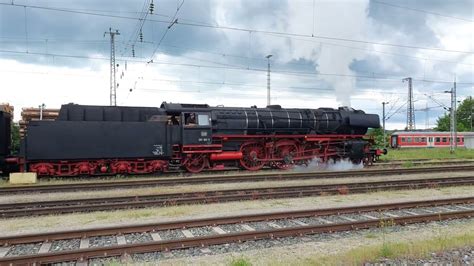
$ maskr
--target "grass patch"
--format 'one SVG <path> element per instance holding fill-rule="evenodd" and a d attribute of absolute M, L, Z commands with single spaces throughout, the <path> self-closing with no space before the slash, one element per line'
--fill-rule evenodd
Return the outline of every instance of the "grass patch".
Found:
<path fill-rule="evenodd" d="M 411 161 L 406 161 L 402 163 L 402 167 L 405 168 L 410 168 L 414 167 L 414 163 Z"/>
<path fill-rule="evenodd" d="M 469 246 L 474 246 L 474 232 L 469 232 L 459 235 L 451 236 L 446 233 L 444 234 L 439 234 L 435 237 L 425 240 L 409 242 L 386 242 L 376 245 L 356 248 L 349 251 L 334 258 L 334 256 L 326 256 L 314 259 L 308 261 L 308 265 L 360 265 L 369 262 L 376 262 L 386 258 L 390 259 L 397 258 L 422 258 L 430 256 L 431 253 L 444 251 L 457 248 Z"/>
<path fill-rule="evenodd" d="M 365 238 L 370 239 L 375 239 L 379 237 L 375 234 L 373 233 L 372 233 L 367 233 L 365 236 Z"/>
<path fill-rule="evenodd" d="M 451 154 L 449 148 L 405 148 L 403 149 L 390 149 L 387 155 L 380 157 L 387 161 L 396 160 L 419 159 L 474 159 L 474 150 L 472 149 L 460 148 L 456 149 L 455 153 Z"/>
<path fill-rule="evenodd" d="M 239 257 L 237 258 L 233 258 L 229 265 L 232 266 L 251 266 L 252 264 L 247 258 L 243 257 Z"/>

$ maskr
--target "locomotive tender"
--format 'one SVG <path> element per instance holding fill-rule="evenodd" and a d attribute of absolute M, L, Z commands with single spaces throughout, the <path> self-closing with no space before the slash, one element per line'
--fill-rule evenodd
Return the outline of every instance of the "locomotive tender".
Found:
<path fill-rule="evenodd" d="M 71 104 L 62 105 L 56 121 L 30 121 L 25 138 L 23 138 L 19 157 L 7 157 L 6 149 L 0 149 L 0 160 L 18 164 L 20 171 L 36 172 L 39 176 L 63 176 L 125 174 L 145 174 L 183 168 L 192 173 L 196 173 L 206 169 L 216 170 L 237 167 L 255 171 L 265 167 L 287 169 L 295 165 L 308 164 L 312 159 L 317 158 L 322 161 L 335 160 L 346 158 L 357 163 L 370 163 L 383 152 L 372 148 L 373 140 L 364 136 L 369 128 L 378 128 L 380 124 L 378 115 L 365 113 L 348 107 L 309 109 L 287 109 L 274 105 L 263 108 L 211 107 L 206 104 L 178 104 L 163 102 L 160 108 L 152 107 L 91 106 Z M 7 136 L 9 128 L 4 124 L 0 124 L 2 139 Z M 2 140 L 0 148 L 7 147 Z"/>

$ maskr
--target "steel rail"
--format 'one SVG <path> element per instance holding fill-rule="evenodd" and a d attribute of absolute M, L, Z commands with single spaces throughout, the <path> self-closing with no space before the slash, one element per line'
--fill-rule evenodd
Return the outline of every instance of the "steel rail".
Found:
<path fill-rule="evenodd" d="M 197 219 L 179 220 L 167 222 L 142 224 L 122 226 L 102 227 L 98 228 L 74 230 L 50 232 L 35 234 L 26 234 L 6 236 L 0 237 L 0 246 L 31 243 L 38 242 L 49 242 L 57 240 L 62 240 L 120 234 L 126 234 L 153 231 L 169 230 L 195 227 L 213 225 L 235 224 L 239 223 L 281 219 L 332 215 L 376 211 L 437 206 L 457 204 L 470 204 L 474 203 L 474 197 L 460 197 L 454 198 L 431 200 L 396 202 L 392 203 L 365 205 L 330 208 L 297 210 L 293 211 L 284 211 L 242 215 L 238 215 Z"/>
<path fill-rule="evenodd" d="M 82 261 L 93 258 L 120 256 L 127 254 L 167 251 L 174 249 L 180 249 L 246 241 L 251 240 L 269 239 L 294 236 L 302 236 L 307 234 L 326 233 L 365 229 L 383 226 L 385 221 L 389 221 L 392 224 L 398 224 L 402 225 L 451 219 L 469 218 L 474 216 L 474 210 L 467 210 L 465 211 L 459 211 L 418 215 L 349 222 L 320 225 L 311 225 L 291 227 L 258 231 L 250 231 L 217 235 L 205 236 L 173 240 L 155 241 L 131 244 L 73 250 L 39 254 L 0 258 L 0 264 L 39 264 L 70 261 Z"/>
<path fill-rule="evenodd" d="M 341 178 L 359 176 L 397 175 L 406 174 L 442 172 L 465 171 L 474 171 L 474 165 L 463 165 L 459 166 L 446 166 L 394 169 L 369 169 L 345 171 L 304 172 L 284 172 L 280 171 L 276 172 L 251 174 L 247 173 L 243 174 L 215 175 L 196 177 L 172 178 L 162 178 L 142 180 L 101 181 L 97 182 L 42 185 L 14 186 L 8 186 L 0 188 L 0 195 L 6 195 L 26 193 L 49 193 L 90 190 L 99 190 L 131 188 L 157 186 L 161 186 L 182 185 L 186 184 L 191 185 L 195 184 L 218 183 L 249 182 L 266 181 L 297 180 L 317 179 L 328 178 Z"/>
<path fill-rule="evenodd" d="M 124 209 L 180 205 L 185 204 L 210 203 L 249 200 L 270 199 L 336 194 L 360 193 L 381 190 L 410 189 L 450 186 L 470 185 L 474 184 L 474 176 L 467 177 L 459 177 L 424 179 L 416 179 L 349 183 L 280 187 L 253 188 L 243 189 L 203 191 L 196 192 L 176 193 L 136 196 L 101 198 L 36 202 L 0 204 L 0 217 L 4 218 L 56 214 Z"/>

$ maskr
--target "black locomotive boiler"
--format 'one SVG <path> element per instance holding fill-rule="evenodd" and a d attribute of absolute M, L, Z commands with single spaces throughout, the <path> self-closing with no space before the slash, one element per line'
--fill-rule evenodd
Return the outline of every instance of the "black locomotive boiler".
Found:
<path fill-rule="evenodd" d="M 277 105 L 268 106 L 264 108 L 211 107 L 206 104 L 177 104 L 164 102 L 160 108 L 152 107 L 133 107 L 91 106 L 68 104 L 61 107 L 58 118 L 54 121 L 29 121 L 26 135 L 22 142 L 20 156 L 8 159 L 17 163 L 22 171 L 36 172 L 39 176 L 63 176 L 125 174 L 145 174 L 183 168 L 194 173 L 207 169 L 217 170 L 238 167 L 254 171 L 266 167 L 288 169 L 295 165 L 304 165 L 316 158 L 322 161 L 345 159 L 358 163 L 369 163 L 383 152 L 372 148 L 373 140 L 365 136 L 368 128 L 378 128 L 380 124 L 378 115 L 365 113 L 348 107 L 307 109 L 283 108 Z"/>

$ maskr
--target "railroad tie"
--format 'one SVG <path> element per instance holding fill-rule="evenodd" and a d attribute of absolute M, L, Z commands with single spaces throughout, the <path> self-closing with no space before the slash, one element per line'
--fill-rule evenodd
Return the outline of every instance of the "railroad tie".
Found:
<path fill-rule="evenodd" d="M 306 226 L 309 225 L 299 220 L 293 220 L 291 221 L 301 226 Z"/>
<path fill-rule="evenodd" d="M 127 244 L 126 239 L 124 235 L 120 235 L 116 237 L 117 241 L 117 244 L 120 245 L 125 245 Z"/>
<path fill-rule="evenodd" d="M 398 215 L 387 212 L 384 213 L 384 214 L 390 217 L 396 218 L 400 216 Z"/>
<path fill-rule="evenodd" d="M 52 245 L 52 243 L 50 242 L 43 242 L 38 252 L 38 254 L 41 254 L 48 253 Z"/>
<path fill-rule="evenodd" d="M 379 218 L 369 215 L 365 214 L 361 214 L 361 216 L 363 216 L 371 220 L 376 220 Z"/>
<path fill-rule="evenodd" d="M 216 227 L 212 227 L 213 231 L 217 233 L 218 234 L 226 234 L 226 232 L 221 228 L 217 226 Z"/>
<path fill-rule="evenodd" d="M 0 247 L 0 258 L 3 257 L 5 257 L 8 253 L 10 249 L 9 245 L 8 247 Z"/>
<path fill-rule="evenodd" d="M 345 216 L 341 216 L 341 218 L 351 222 L 354 222 L 358 220 Z"/>
<path fill-rule="evenodd" d="M 467 210 L 471 210 L 473 209 L 465 206 L 459 205 L 455 207 Z"/>
<path fill-rule="evenodd" d="M 85 261 L 78 261 L 74 264 L 77 266 L 87 266 L 89 265 L 88 260 L 83 260 Z"/>
<path fill-rule="evenodd" d="M 150 232 L 151 238 L 152 236 L 153 241 L 161 241 L 162 239 L 160 235 L 158 235 L 160 234 L 156 232 L 152 232 L 151 234 Z"/>
<path fill-rule="evenodd" d="M 430 213 L 434 213 L 436 212 L 428 209 L 422 209 L 426 212 Z"/>
<path fill-rule="evenodd" d="M 268 222 L 267 225 L 274 228 L 278 229 L 282 227 L 281 226 L 277 224 L 272 222 Z"/>
<path fill-rule="evenodd" d="M 83 238 L 82 240 L 81 238 L 80 245 L 80 249 L 84 249 L 89 248 L 89 238 Z"/>
<path fill-rule="evenodd" d="M 410 211 L 406 210 L 402 210 L 403 212 L 411 215 L 416 215 L 414 216 L 419 215 L 420 215 L 420 214 Z"/>
<path fill-rule="evenodd" d="M 244 230 L 249 231 L 254 231 L 256 230 L 248 225 L 244 224 L 243 224 L 241 225 Z"/>
<path fill-rule="evenodd" d="M 334 222 L 321 218 L 319 218 L 317 219 L 323 223 L 328 224 L 333 224 Z"/>
<path fill-rule="evenodd" d="M 184 229 L 182 230 L 181 230 L 185 237 L 188 238 L 193 238 L 194 236 L 191 231 L 187 230 L 188 229 Z"/>

